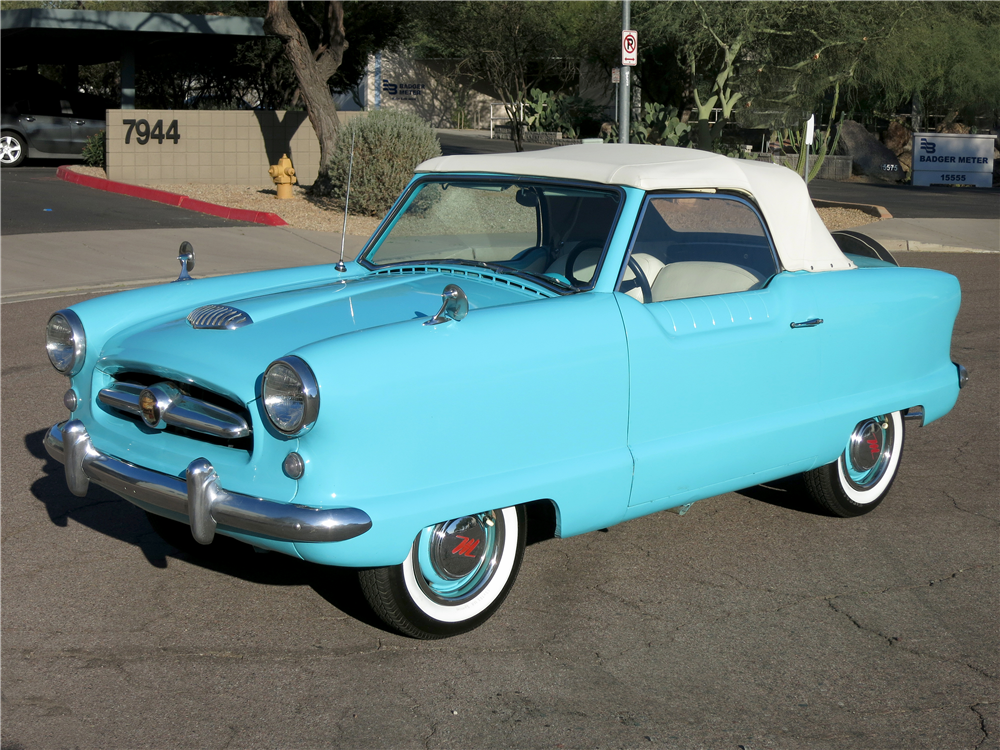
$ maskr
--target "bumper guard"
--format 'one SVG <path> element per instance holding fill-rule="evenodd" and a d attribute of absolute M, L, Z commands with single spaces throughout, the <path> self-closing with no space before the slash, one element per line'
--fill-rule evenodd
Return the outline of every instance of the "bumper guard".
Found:
<path fill-rule="evenodd" d="M 317 509 L 307 506 L 281 503 L 227 491 L 221 487 L 219 477 L 211 463 L 203 457 L 191 462 L 186 471 L 186 480 L 136 466 L 98 451 L 94 446 L 83 423 L 78 419 L 54 425 L 45 435 L 44 444 L 49 456 L 64 464 L 68 488 L 75 496 L 84 497 L 91 481 L 132 502 L 151 506 L 187 516 L 195 540 L 202 544 L 212 543 L 217 525 L 292 542 L 329 542 L 344 541 L 363 534 L 371 528 L 372 522 L 367 514 L 356 508 Z"/>

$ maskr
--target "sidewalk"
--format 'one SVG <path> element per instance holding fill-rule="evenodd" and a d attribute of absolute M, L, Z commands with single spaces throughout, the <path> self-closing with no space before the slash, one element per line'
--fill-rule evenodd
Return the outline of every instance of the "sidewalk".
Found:
<path fill-rule="evenodd" d="M 109 291 L 174 281 L 181 267 L 176 259 L 181 241 L 187 240 L 194 246 L 196 257 L 192 276 L 196 278 L 296 266 L 336 263 L 340 256 L 341 234 L 283 227 L 240 227 L 99 231 L 4 236 L 0 298 L 4 303 L 41 298 L 75 292 Z M 368 239 L 348 234 L 345 245 L 345 259 L 353 259 Z"/>
<path fill-rule="evenodd" d="M 903 219 L 893 218 L 860 227 L 858 231 L 878 241 L 892 253 L 907 251 L 1000 253 L 1000 220 L 974 219 Z"/>

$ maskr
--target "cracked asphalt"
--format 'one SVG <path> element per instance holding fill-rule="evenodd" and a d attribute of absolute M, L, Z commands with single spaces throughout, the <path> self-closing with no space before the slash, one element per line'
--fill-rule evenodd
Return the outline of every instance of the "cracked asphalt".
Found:
<path fill-rule="evenodd" d="M 272 554 L 259 555 L 225 538 L 199 554 L 177 550 L 157 538 L 138 509 L 98 488 L 82 499 L 68 494 L 61 466 L 46 458 L 41 442 L 46 427 L 66 417 L 60 400 L 67 384 L 47 363 L 41 336 L 48 314 L 82 297 L 11 303 L 2 306 L 2 750 L 66 748 L 576 748 L 986 750 L 1000 747 L 998 596 L 1000 352 L 1000 259 L 997 255 L 899 254 L 902 264 L 936 267 L 960 276 L 964 296 L 952 353 L 972 375 L 953 412 L 925 428 L 908 430 L 900 477 L 888 499 L 871 515 L 849 520 L 824 517 L 800 502 L 794 482 L 701 500 L 683 517 L 666 512 L 577 538 L 541 541 L 528 547 L 521 575 L 507 603 L 490 622 L 467 636 L 421 643 L 386 632 L 367 610 L 353 575 Z M 892 343 L 859 343 L 858 362 L 877 374 L 879 360 L 893 355 Z"/>

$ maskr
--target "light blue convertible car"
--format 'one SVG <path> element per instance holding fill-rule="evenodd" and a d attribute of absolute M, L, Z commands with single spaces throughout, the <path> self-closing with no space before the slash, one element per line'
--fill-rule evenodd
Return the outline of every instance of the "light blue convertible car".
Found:
<path fill-rule="evenodd" d="M 181 528 L 205 545 L 218 533 L 319 564 L 357 568 L 366 597 L 386 623 L 414 637 L 435 638 L 469 631 L 493 615 L 511 589 L 523 558 L 528 506 L 549 506 L 558 538 L 581 534 L 666 509 L 681 509 L 700 499 L 797 474 L 821 511 L 848 518 L 871 511 L 884 499 L 898 471 L 906 426 L 933 421 L 949 412 L 967 375 L 950 358 L 951 333 L 960 302 L 959 282 L 943 272 L 899 267 L 884 249 L 851 232 L 833 238 L 820 221 L 801 179 L 783 167 L 675 148 L 631 145 L 581 145 L 521 154 L 440 157 L 424 163 L 355 262 L 190 281 L 185 252 L 180 282 L 102 297 L 54 313 L 47 326 L 47 350 L 54 367 L 71 380 L 65 399 L 71 418 L 51 428 L 44 444 L 64 464 L 70 491 L 82 497 L 93 482 L 143 508 L 162 535 Z"/>

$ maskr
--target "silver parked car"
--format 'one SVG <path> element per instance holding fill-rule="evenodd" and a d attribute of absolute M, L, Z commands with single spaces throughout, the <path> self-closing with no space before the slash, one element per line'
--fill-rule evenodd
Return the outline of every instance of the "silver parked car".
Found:
<path fill-rule="evenodd" d="M 2 122 L 0 126 L 0 162 L 4 168 L 20 166 L 25 158 L 79 158 L 88 138 L 105 129 L 106 109 L 117 105 L 100 97 L 67 91 L 40 76 L 16 75 L 4 75 L 1 91 Z"/>

